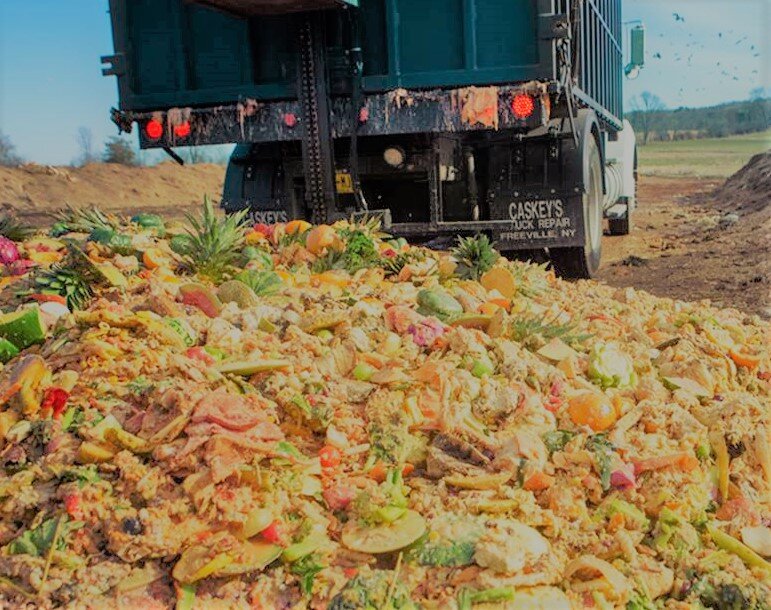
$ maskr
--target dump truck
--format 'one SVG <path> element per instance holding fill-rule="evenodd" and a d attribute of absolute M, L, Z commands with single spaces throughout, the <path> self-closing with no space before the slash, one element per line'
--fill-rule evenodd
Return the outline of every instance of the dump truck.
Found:
<path fill-rule="evenodd" d="M 162 148 L 179 160 L 175 147 L 233 143 L 221 201 L 226 212 L 247 209 L 255 222 L 270 223 L 300 218 L 323 224 L 358 215 L 379 215 L 390 233 L 420 242 L 439 243 L 461 235 L 487 233 L 504 253 L 544 251 L 562 276 L 589 277 L 599 268 L 605 218 L 611 235 L 630 231 L 634 209 L 637 158 L 634 132 L 622 113 L 623 75 L 634 76 L 644 64 L 644 26 L 624 27 L 620 0 L 109 0 L 115 54 L 103 57 L 104 74 L 117 76 L 119 105 L 111 111 L 113 121 L 126 133 L 137 125 L 141 148 Z M 631 44 L 627 54 L 622 47 L 627 29 Z"/>

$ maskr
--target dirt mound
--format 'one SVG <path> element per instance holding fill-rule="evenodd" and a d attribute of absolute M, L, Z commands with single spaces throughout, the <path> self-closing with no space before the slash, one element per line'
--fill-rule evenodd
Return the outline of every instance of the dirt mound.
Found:
<path fill-rule="evenodd" d="M 151 167 L 130 167 L 114 164 L 91 164 L 81 168 L 45 166 L 30 164 L 15 168 L 0 167 L 0 209 L 12 209 L 33 223 L 42 223 L 46 213 L 68 204 L 90 206 L 130 213 L 142 210 L 164 211 L 174 217 L 199 204 L 206 193 L 218 202 L 221 194 L 225 168 L 219 165 L 203 164 L 183 166 L 168 162 Z"/>
<path fill-rule="evenodd" d="M 715 192 L 716 202 L 725 207 L 721 209 L 725 212 L 733 211 L 748 214 L 762 211 L 768 208 L 771 197 L 771 150 L 753 156 L 746 165 L 732 176 Z"/>

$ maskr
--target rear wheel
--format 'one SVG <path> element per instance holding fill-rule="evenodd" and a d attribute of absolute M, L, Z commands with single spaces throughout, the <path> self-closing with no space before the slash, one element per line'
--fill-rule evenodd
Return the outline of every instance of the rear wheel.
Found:
<path fill-rule="evenodd" d="M 553 266 L 560 276 L 568 278 L 591 278 L 599 268 L 601 255 L 602 221 L 603 207 L 602 166 L 600 154 L 596 139 L 591 135 L 587 144 L 584 159 L 588 179 L 583 197 L 583 209 L 585 242 L 583 246 L 575 247 L 550 249 L 550 255 Z"/>

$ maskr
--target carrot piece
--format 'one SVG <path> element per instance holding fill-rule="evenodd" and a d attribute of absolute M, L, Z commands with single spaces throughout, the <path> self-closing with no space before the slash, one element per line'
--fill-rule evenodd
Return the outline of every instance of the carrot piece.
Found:
<path fill-rule="evenodd" d="M 523 489 L 530 491 L 540 491 L 549 488 L 554 482 L 554 477 L 541 471 L 537 471 L 529 477 L 523 484 Z"/>
<path fill-rule="evenodd" d="M 381 483 L 385 480 L 387 473 L 387 469 L 385 463 L 379 460 L 372 468 L 367 475 L 379 483 Z"/>
<path fill-rule="evenodd" d="M 64 305 L 67 303 L 66 298 L 58 294 L 48 294 L 38 293 L 36 294 L 31 294 L 30 298 L 40 303 L 51 302 L 58 303 Z"/>
<path fill-rule="evenodd" d="M 699 463 L 696 457 L 684 452 L 675 454 L 634 461 L 635 475 L 646 471 L 659 470 L 671 467 L 676 467 L 684 471 L 690 471 L 697 467 Z"/>
<path fill-rule="evenodd" d="M 753 369 L 759 365 L 762 357 L 732 350 L 729 350 L 729 356 L 737 366 Z"/>
<path fill-rule="evenodd" d="M 512 304 L 511 300 L 506 298 L 491 298 L 488 302 L 495 304 L 504 309 L 508 312 L 511 308 Z"/>
<path fill-rule="evenodd" d="M 412 473 L 415 469 L 414 465 L 410 463 L 405 463 L 405 464 L 402 469 L 402 476 L 405 477 Z"/>
<path fill-rule="evenodd" d="M 22 382 L 15 382 L 7 387 L 0 395 L 0 405 L 6 404 L 5 403 L 18 392 L 22 389 Z"/>
<path fill-rule="evenodd" d="M 613 532 L 618 530 L 624 527 L 625 523 L 625 519 L 624 514 L 620 512 L 615 512 L 610 518 L 608 527 L 609 531 Z"/>

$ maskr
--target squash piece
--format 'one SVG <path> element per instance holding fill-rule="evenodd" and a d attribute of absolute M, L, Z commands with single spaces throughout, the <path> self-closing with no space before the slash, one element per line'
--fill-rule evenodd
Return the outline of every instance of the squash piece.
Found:
<path fill-rule="evenodd" d="M 24 349 L 34 344 L 43 342 L 46 335 L 46 327 L 41 315 L 38 307 L 32 307 L 0 315 L 0 336 L 12 344 L 19 350 Z"/>
<path fill-rule="evenodd" d="M 117 452 L 116 448 L 110 444 L 90 441 L 85 441 L 79 446 L 77 456 L 79 461 L 86 464 L 95 463 L 102 463 L 110 461 L 114 457 Z"/>
<path fill-rule="evenodd" d="M 443 481 L 448 485 L 462 489 L 481 490 L 496 489 L 511 479 L 512 473 L 497 473 L 495 474 L 489 474 L 474 476 L 465 476 L 459 475 L 445 476 Z"/>
<path fill-rule="evenodd" d="M 262 541 L 246 541 L 228 553 L 228 556 L 232 559 L 227 564 L 213 571 L 213 575 L 218 577 L 242 575 L 262 570 L 281 556 L 283 550 L 281 546 Z"/>
<path fill-rule="evenodd" d="M 257 373 L 283 369 L 288 368 L 291 364 L 290 360 L 278 359 L 258 359 L 247 361 L 224 361 L 217 366 L 219 373 L 246 376 L 250 376 Z"/>
<path fill-rule="evenodd" d="M 392 522 L 374 526 L 364 526 L 352 521 L 348 522 L 343 529 L 341 540 L 343 545 L 347 548 L 354 551 L 371 554 L 377 554 L 390 553 L 406 547 L 413 543 L 425 534 L 427 528 L 424 518 L 418 513 L 412 510 L 407 510 L 402 517 Z"/>

